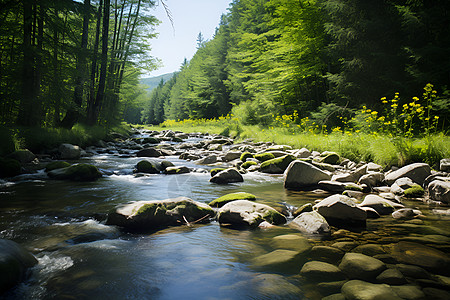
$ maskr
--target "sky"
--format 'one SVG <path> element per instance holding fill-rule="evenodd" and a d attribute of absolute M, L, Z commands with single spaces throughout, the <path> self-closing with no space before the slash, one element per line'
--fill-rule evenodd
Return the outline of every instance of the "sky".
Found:
<path fill-rule="evenodd" d="M 162 61 L 163 66 L 158 69 L 143 76 L 144 77 L 151 77 L 173 72 L 179 70 L 184 58 L 191 59 L 196 51 L 197 41 L 197 37 L 200 31 L 205 39 L 210 39 L 214 36 L 215 28 L 219 26 L 220 17 L 223 13 L 227 13 L 227 9 L 232 0 L 164 0 L 173 16 L 174 28 L 172 26 L 162 5 L 157 5 L 152 12 L 162 23 L 154 30 L 160 35 L 155 39 L 151 39 L 151 55 L 158 58 Z"/>

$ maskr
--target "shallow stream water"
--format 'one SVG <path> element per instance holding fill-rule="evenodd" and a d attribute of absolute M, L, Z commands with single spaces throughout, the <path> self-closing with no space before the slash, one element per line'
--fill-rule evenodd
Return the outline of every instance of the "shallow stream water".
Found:
<path fill-rule="evenodd" d="M 296 207 L 328 196 L 309 192 L 290 192 L 283 188 L 282 177 L 265 175 L 260 173 L 245 174 L 243 184 L 217 185 L 209 182 L 210 173 L 193 173 L 178 175 L 151 175 L 140 177 L 133 176 L 132 169 L 141 158 L 123 157 L 116 153 L 95 155 L 79 161 L 94 164 L 108 174 L 97 181 L 87 183 L 49 180 L 43 171 L 17 178 L 12 182 L 2 182 L 0 189 L 0 237 L 13 240 L 24 246 L 37 257 L 39 264 L 33 268 L 30 279 L 3 297 L 7 299 L 315 299 L 321 296 L 313 289 L 302 286 L 297 275 L 302 266 L 295 266 L 285 271 L 255 268 L 252 263 L 254 258 L 272 251 L 270 241 L 276 235 L 292 233 L 300 234 L 286 225 L 271 229 L 236 230 L 220 227 L 217 222 L 201 225 L 173 227 L 150 234 L 128 233 L 112 226 L 104 225 L 107 213 L 119 204 L 141 200 L 156 200 L 185 196 L 201 202 L 208 202 L 227 193 L 242 191 L 254 194 L 260 202 L 280 207 Z M 450 218 L 443 216 L 434 215 L 428 207 L 420 202 L 414 202 L 410 206 L 418 207 L 428 217 L 424 220 L 404 221 L 401 226 L 389 216 L 368 222 L 367 232 L 352 234 L 348 237 L 336 236 L 326 240 L 311 238 L 312 245 L 329 245 L 339 241 L 351 240 L 359 244 L 372 243 L 388 244 L 404 239 L 434 235 L 447 237 L 432 245 L 449 254 Z M 208 168 L 172 157 L 165 157 L 174 164 L 197 168 Z"/>

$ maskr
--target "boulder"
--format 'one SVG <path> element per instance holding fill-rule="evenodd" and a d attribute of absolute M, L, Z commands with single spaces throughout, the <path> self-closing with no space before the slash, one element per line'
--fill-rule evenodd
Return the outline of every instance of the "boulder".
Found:
<path fill-rule="evenodd" d="M 248 158 L 254 158 L 253 154 L 247 151 L 245 152 L 243 152 L 240 157 L 240 160 L 243 162 L 247 161 Z"/>
<path fill-rule="evenodd" d="M 240 158 L 241 154 L 241 152 L 235 151 L 228 151 L 222 158 L 222 160 L 226 162 L 234 160 Z"/>
<path fill-rule="evenodd" d="M 88 164 L 75 164 L 65 168 L 56 169 L 49 172 L 47 174 L 50 178 L 60 180 L 84 181 L 94 181 L 103 176 L 102 175 L 96 166 Z"/>
<path fill-rule="evenodd" d="M 213 164 L 217 162 L 217 156 L 215 155 L 207 155 L 209 156 L 200 159 L 194 162 L 197 164 L 204 165 Z"/>
<path fill-rule="evenodd" d="M 401 300 L 404 298 L 400 298 L 389 285 L 385 284 L 375 284 L 359 280 L 351 280 L 344 284 L 342 288 L 341 292 L 345 297 L 345 299 L 352 300 L 376 300 L 380 299 L 385 300 Z"/>
<path fill-rule="evenodd" d="M 305 212 L 299 215 L 293 220 L 289 224 L 289 226 L 295 229 L 308 234 L 318 234 L 329 235 L 331 231 L 330 227 L 325 219 L 322 215 L 315 211 Z"/>
<path fill-rule="evenodd" d="M 264 153 L 259 153 L 254 155 L 254 158 L 261 162 L 268 161 L 266 160 L 274 159 L 275 157 L 272 153 L 266 152 L 262 152 Z"/>
<path fill-rule="evenodd" d="M 424 181 L 431 173 L 431 169 L 429 165 L 425 163 L 414 163 L 403 167 L 395 171 L 389 173 L 385 176 L 385 180 L 390 186 L 398 179 L 402 177 L 407 177 L 417 184 L 422 185 Z"/>
<path fill-rule="evenodd" d="M 368 165 L 365 165 L 358 167 L 356 170 L 350 173 L 339 174 L 333 175 L 332 179 L 330 179 L 334 181 L 347 182 L 357 182 L 361 177 L 362 176 L 366 174 L 367 172 Z"/>
<path fill-rule="evenodd" d="M 405 190 L 410 188 L 417 184 L 407 177 L 401 177 L 403 178 L 398 178 L 391 186 L 391 190 L 390 188 L 391 193 L 395 194 L 396 195 L 403 195 Z"/>
<path fill-rule="evenodd" d="M 404 299 L 411 300 L 421 300 L 426 299 L 426 296 L 418 286 L 412 285 L 401 285 L 399 286 L 391 286 L 392 290 L 400 297 Z"/>
<path fill-rule="evenodd" d="M 190 173 L 190 169 L 188 167 L 184 166 L 172 166 L 165 168 L 166 169 L 162 172 L 165 174 L 169 174 L 167 175 L 174 174 L 183 174 Z"/>
<path fill-rule="evenodd" d="M 300 288 L 293 284 L 284 276 L 277 274 L 267 274 L 263 273 L 258 275 L 251 276 L 251 281 L 247 283 L 252 287 L 252 290 L 256 291 L 259 295 L 263 295 L 269 299 L 291 299 L 295 295 L 299 295 L 301 292 Z M 239 283 L 242 284 L 242 282 Z"/>
<path fill-rule="evenodd" d="M 376 255 L 382 254 L 386 254 L 386 252 L 381 245 L 375 244 L 363 244 L 365 245 L 360 245 L 352 249 L 352 252 L 359 253 L 361 253 L 365 255 L 372 256 L 372 257 Z"/>
<path fill-rule="evenodd" d="M 130 230 L 145 231 L 149 231 L 166 227 L 200 222 L 205 223 L 215 216 L 213 209 L 204 203 L 198 202 L 186 197 L 180 197 L 171 199 L 151 201 L 140 201 L 134 202 L 120 206 L 112 212 L 108 214 L 107 225 L 116 225 Z"/>
<path fill-rule="evenodd" d="M 273 248 L 278 249 L 284 249 L 297 251 L 299 253 L 307 253 L 311 250 L 312 246 L 311 245 L 305 237 L 294 234 L 286 234 L 284 235 L 280 235 L 273 238 L 270 244 Z"/>
<path fill-rule="evenodd" d="M 313 211 L 312 207 L 313 207 L 312 203 L 307 203 L 298 208 L 294 211 L 293 216 L 296 217 L 305 212 L 309 212 Z"/>
<path fill-rule="evenodd" d="M 415 210 L 410 208 L 402 208 L 397 210 L 392 213 L 392 217 L 395 219 L 406 220 L 416 218 L 414 217 L 418 216 L 423 214 L 418 210 Z"/>
<path fill-rule="evenodd" d="M 404 205 L 388 200 L 385 199 L 377 195 L 370 194 L 365 197 L 362 203 L 357 206 L 362 207 L 370 207 L 377 211 L 377 213 L 381 215 L 385 215 L 390 214 L 396 209 L 404 208 Z"/>
<path fill-rule="evenodd" d="M 322 180 L 330 180 L 331 176 L 326 172 L 323 171 L 309 163 L 301 161 L 292 161 L 289 165 L 284 173 L 284 187 L 287 189 L 301 190 L 302 189 L 314 187 Z"/>
<path fill-rule="evenodd" d="M 388 269 L 379 274 L 376 278 L 377 282 L 392 285 L 400 285 L 408 283 L 406 279 L 403 275 L 399 270 L 395 269 Z"/>
<path fill-rule="evenodd" d="M 341 225 L 353 225 L 360 226 L 364 227 L 366 223 L 367 215 L 366 211 L 357 206 L 357 204 L 350 198 L 344 195 L 340 195 L 336 194 L 328 197 L 324 199 L 315 205 L 314 205 L 313 209 L 322 215 L 331 225 L 335 225 L 339 227 Z"/>
<path fill-rule="evenodd" d="M 227 169 L 228 168 L 214 168 L 210 170 L 210 173 L 211 177 L 215 176 L 216 174 Z"/>
<path fill-rule="evenodd" d="M 213 176 L 209 181 L 213 183 L 222 184 L 235 183 L 239 182 L 243 182 L 244 180 L 242 176 L 236 169 L 232 168 L 221 171 Z"/>
<path fill-rule="evenodd" d="M 309 158 L 311 156 L 311 152 L 307 149 L 306 148 L 302 148 L 293 153 L 293 155 L 297 157 L 298 158 Z"/>
<path fill-rule="evenodd" d="M 75 159 L 79 159 L 81 155 L 81 149 L 79 146 L 70 144 L 61 144 L 58 149 L 58 150 L 60 154 L 60 158 L 64 160 L 65 159 L 70 160 Z"/>
<path fill-rule="evenodd" d="M 6 156 L 7 158 L 11 158 L 16 160 L 23 164 L 29 163 L 33 161 L 36 157 L 32 152 L 27 149 L 20 149 L 22 150 L 17 150 Z"/>
<path fill-rule="evenodd" d="M 155 174 L 159 174 L 160 172 L 160 167 L 158 163 L 153 161 L 145 160 L 141 160 L 143 161 L 138 162 L 135 168 L 134 173 L 142 173 Z"/>
<path fill-rule="evenodd" d="M 55 161 L 51 162 L 46 165 L 45 172 L 48 172 L 57 169 L 69 167 L 71 165 L 67 162 L 63 161 Z"/>
<path fill-rule="evenodd" d="M 309 255 L 312 259 L 329 263 L 334 264 L 341 260 L 345 253 L 345 252 L 337 248 L 328 246 L 314 246 L 311 250 L 309 254 Z"/>
<path fill-rule="evenodd" d="M 139 157 L 158 157 L 162 156 L 162 153 L 158 150 L 152 147 L 151 147 L 140 150 L 136 154 L 136 156 Z"/>
<path fill-rule="evenodd" d="M 253 202 L 246 200 L 238 200 L 227 203 L 218 210 L 218 220 L 221 225 L 229 225 L 233 227 L 257 227 L 261 222 L 266 221 L 271 224 L 278 225 L 286 223 L 286 218 L 281 214 L 270 206 Z"/>
<path fill-rule="evenodd" d="M 374 173 L 369 173 L 361 176 L 358 181 L 358 184 L 365 184 L 369 187 L 371 187 L 380 186 L 384 180 L 384 174 L 379 172 L 372 172 Z"/>
<path fill-rule="evenodd" d="M 439 170 L 443 172 L 447 172 L 450 173 L 450 158 L 444 158 L 446 159 L 441 159 L 440 162 L 439 166 L 440 166 Z"/>
<path fill-rule="evenodd" d="M 445 275 L 450 275 L 450 259 L 449 255 L 441 251 L 434 248 L 417 243 L 413 242 L 402 241 L 395 245 L 392 251 L 392 255 L 401 263 L 409 264 L 421 267 L 432 272 Z"/>
<path fill-rule="evenodd" d="M 381 261 L 377 259 L 363 254 L 357 253 L 346 253 L 343 258 L 340 264 L 339 263 L 339 268 L 347 275 L 349 279 L 358 279 L 370 281 L 375 279 L 378 275 L 386 269 L 386 265 Z"/>
<path fill-rule="evenodd" d="M 268 269 L 277 271 L 282 272 L 298 272 L 298 267 L 304 259 L 304 254 L 293 250 L 278 249 L 269 253 L 256 257 L 253 261 L 253 266 L 259 269 Z"/>
<path fill-rule="evenodd" d="M 341 281 L 346 279 L 345 275 L 339 268 L 332 264 L 324 262 L 318 261 L 310 261 L 305 263 L 300 271 L 300 275 L 304 277 L 309 281 L 316 282 L 321 282 L 328 281 L 326 282 L 337 281 Z"/>
<path fill-rule="evenodd" d="M 235 192 L 237 193 L 233 193 L 227 194 L 216 199 L 207 204 L 212 207 L 217 207 L 219 208 L 228 203 L 232 201 L 239 200 L 249 200 L 253 201 L 256 200 L 256 196 L 252 194 L 244 192 Z"/>
<path fill-rule="evenodd" d="M 27 270 L 37 264 L 38 262 L 34 256 L 18 244 L 12 241 L 4 239 L 0 239 L 0 295 L 22 281 L 27 278 Z"/>
<path fill-rule="evenodd" d="M 442 202 L 446 204 L 450 204 L 450 181 L 433 180 L 428 186 L 428 197 L 433 200 Z"/>
<path fill-rule="evenodd" d="M 241 168 L 245 169 L 249 169 L 252 166 L 256 166 L 258 165 L 257 162 L 251 161 L 248 161 L 244 162 L 241 166 Z"/>
<path fill-rule="evenodd" d="M 280 157 L 279 157 L 265 161 L 261 164 L 260 169 L 260 171 L 264 173 L 277 174 L 282 174 L 293 160 L 295 159 L 295 157 L 291 155 L 285 155 Z"/>
<path fill-rule="evenodd" d="M 4 158 L 0 157 L 0 178 L 11 177 L 13 177 L 21 174 L 21 164 L 17 160 L 9 158 Z"/>
<path fill-rule="evenodd" d="M 338 163 L 340 159 L 340 156 L 337 154 L 338 153 L 325 151 L 321 154 L 320 161 L 322 163 L 330 164 L 333 165 Z"/>
<path fill-rule="evenodd" d="M 342 193 L 346 190 L 353 190 L 357 191 L 362 192 L 363 188 L 352 182 L 341 182 L 337 181 L 323 180 L 325 181 L 320 181 L 318 184 L 318 188 L 319 188 L 326 191 L 334 193 Z"/>

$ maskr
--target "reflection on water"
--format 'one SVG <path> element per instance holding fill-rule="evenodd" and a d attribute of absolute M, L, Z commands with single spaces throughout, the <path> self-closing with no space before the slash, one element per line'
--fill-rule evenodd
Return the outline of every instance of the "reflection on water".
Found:
<path fill-rule="evenodd" d="M 285 226 L 267 230 L 246 230 L 240 231 L 222 228 L 215 222 L 205 225 L 171 228 L 152 234 L 130 234 L 102 224 L 107 213 L 117 205 L 131 201 L 163 199 L 184 196 L 203 202 L 208 202 L 227 193 L 242 191 L 255 194 L 259 202 L 297 207 L 325 196 L 311 192 L 294 192 L 283 190 L 282 177 L 257 174 L 246 174 L 244 183 L 228 185 L 217 185 L 209 183 L 210 174 L 201 172 L 178 175 L 151 175 L 139 177 L 132 176 L 132 171 L 139 158 L 122 158 L 112 155 L 99 155 L 85 160 L 94 163 L 112 174 L 92 183 L 71 182 L 47 180 L 42 173 L 23 177 L 12 183 L 0 182 L 0 237 L 15 240 L 35 253 L 39 261 L 28 281 L 6 295 L 8 299 L 234 299 L 316 299 L 316 295 L 301 285 L 298 276 L 276 272 L 270 269 L 256 269 L 251 265 L 255 257 L 274 251 L 270 242 L 275 236 L 297 232 Z M 448 253 L 450 242 L 448 237 L 449 217 L 430 214 L 428 207 L 420 202 L 413 202 L 406 205 L 420 209 L 426 216 L 425 221 L 405 222 L 393 221 L 390 216 L 370 221 L 366 232 L 351 235 L 352 241 L 388 244 L 404 239 L 414 241 L 428 240 L 427 244 Z M 314 245 L 327 245 L 347 239 L 337 237 L 330 240 L 309 240 Z M 198 165 L 171 157 L 167 157 L 176 165 L 183 165 L 199 169 Z M 297 274 L 302 266 L 293 266 Z"/>

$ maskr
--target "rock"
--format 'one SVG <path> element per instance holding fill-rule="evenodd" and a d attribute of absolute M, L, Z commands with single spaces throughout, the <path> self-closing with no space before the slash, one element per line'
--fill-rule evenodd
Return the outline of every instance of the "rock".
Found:
<path fill-rule="evenodd" d="M 392 185 L 390 191 L 392 191 L 390 192 L 396 195 L 403 195 L 405 190 L 410 188 L 415 185 L 416 185 L 410 178 L 406 177 L 404 177 L 397 179 Z"/>
<path fill-rule="evenodd" d="M 268 161 L 266 160 L 274 159 L 275 157 L 272 153 L 266 152 L 262 152 L 264 153 L 259 153 L 254 155 L 254 158 L 261 162 Z"/>
<path fill-rule="evenodd" d="M 367 164 L 367 172 L 380 172 L 384 169 L 383 168 L 381 165 L 370 162 L 370 163 Z"/>
<path fill-rule="evenodd" d="M 395 266 L 404 276 L 416 279 L 429 279 L 431 276 L 426 270 L 418 266 L 411 265 L 407 264 L 396 264 Z"/>
<path fill-rule="evenodd" d="M 380 186 L 384 180 L 384 174 L 379 172 L 375 172 L 367 174 L 361 176 L 358 181 L 358 184 L 366 184 L 367 186 L 372 187 Z"/>
<path fill-rule="evenodd" d="M 309 158 L 311 156 L 311 152 L 307 149 L 306 148 L 302 148 L 297 151 L 293 153 L 294 156 L 298 158 Z"/>
<path fill-rule="evenodd" d="M 311 245 L 306 238 L 295 234 L 284 234 L 286 235 L 282 235 L 274 237 L 271 242 L 271 246 L 276 249 L 284 249 L 297 251 L 299 253 L 307 253 L 311 250 L 312 246 Z"/>
<path fill-rule="evenodd" d="M 262 163 L 260 167 L 260 171 L 264 173 L 277 174 L 282 174 L 293 160 L 296 159 L 291 155 L 285 155 L 280 157 L 268 160 Z"/>
<path fill-rule="evenodd" d="M 446 275 L 450 274 L 450 259 L 448 254 L 434 248 L 430 247 L 418 243 L 412 242 L 402 241 L 395 245 L 393 249 L 392 254 L 398 261 L 402 263 L 414 265 L 419 266 L 434 273 Z"/>
<path fill-rule="evenodd" d="M 347 300 L 376 300 L 380 299 L 385 300 L 402 300 L 393 290 L 389 285 L 383 284 L 374 284 L 367 282 L 359 280 L 351 280 L 343 285 L 341 292 Z"/>
<path fill-rule="evenodd" d="M 315 205 L 314 205 L 313 209 L 319 213 L 332 225 L 340 226 L 341 225 L 351 225 L 360 226 L 364 227 L 366 223 L 367 215 L 366 211 L 357 206 L 357 204 L 350 198 L 346 196 L 337 194 L 328 197 L 324 199 Z"/>
<path fill-rule="evenodd" d="M 337 154 L 338 153 L 325 151 L 321 155 L 320 162 L 333 165 L 338 163 L 340 159 L 340 156 Z"/>
<path fill-rule="evenodd" d="M 45 172 L 48 172 L 57 169 L 69 167 L 71 165 L 67 162 L 63 161 L 55 161 L 51 162 L 46 165 Z"/>
<path fill-rule="evenodd" d="M 58 150 L 60 154 L 60 158 L 64 160 L 65 159 L 70 160 L 75 159 L 79 159 L 81 155 L 81 149 L 79 146 L 70 144 L 61 144 L 58 149 Z"/>
<path fill-rule="evenodd" d="M 358 279 L 370 281 L 375 279 L 378 275 L 386 269 L 386 265 L 381 261 L 372 257 L 363 254 L 357 253 L 346 253 L 343 258 L 340 264 L 339 263 L 339 268 L 351 279 Z"/>
<path fill-rule="evenodd" d="M 350 173 L 334 175 L 331 180 L 335 181 L 346 182 L 357 182 L 361 177 L 367 173 L 367 165 L 362 165 L 364 166 L 359 167 L 354 171 Z"/>
<path fill-rule="evenodd" d="M 227 169 L 228 168 L 213 168 L 215 169 L 211 169 L 210 172 L 211 177 L 215 176 L 216 174 Z"/>
<path fill-rule="evenodd" d="M 415 184 L 414 185 L 404 191 L 404 196 L 407 198 L 419 198 L 423 196 L 425 192 L 423 188 L 419 185 Z"/>
<path fill-rule="evenodd" d="M 135 168 L 134 173 L 142 173 L 155 174 L 159 174 L 160 172 L 160 167 L 157 162 L 147 160 L 143 160 L 143 161 L 138 162 Z"/>
<path fill-rule="evenodd" d="M 446 159 L 441 159 L 440 162 L 440 166 L 439 170 L 443 172 L 447 172 L 450 173 L 450 158 L 444 158 Z"/>
<path fill-rule="evenodd" d="M 188 167 L 184 166 L 172 166 L 165 168 L 166 169 L 162 172 L 165 174 L 183 174 L 190 173 L 190 169 Z"/>
<path fill-rule="evenodd" d="M 312 162 L 311 160 L 311 164 L 315 166 L 324 171 L 333 172 L 337 171 L 336 170 L 336 167 L 330 164 L 323 163 L 319 162 L 313 160 Z"/>
<path fill-rule="evenodd" d="M 312 203 L 308 203 L 303 205 L 297 209 L 295 211 L 293 214 L 294 217 L 296 217 L 305 212 L 309 212 L 313 211 L 312 207 L 313 207 Z"/>
<path fill-rule="evenodd" d="M 136 153 L 136 156 L 139 157 L 158 157 L 162 156 L 162 153 L 158 150 L 154 148 L 150 147 L 141 150 Z"/>
<path fill-rule="evenodd" d="M 247 152 L 243 152 L 240 157 L 240 159 L 243 163 L 244 162 L 249 158 L 253 158 L 254 157 L 252 153 L 245 151 Z"/>
<path fill-rule="evenodd" d="M 410 208 L 403 208 L 398 210 L 397 210 L 392 213 L 392 217 L 395 219 L 405 220 L 412 219 L 419 215 L 421 215 L 421 212 L 418 210 L 414 210 Z"/>
<path fill-rule="evenodd" d="M 354 183 L 350 182 L 343 182 L 324 180 L 326 181 L 320 181 L 318 184 L 318 188 L 319 188 L 326 191 L 334 193 L 342 193 L 346 190 L 355 190 L 361 192 L 362 192 L 363 188 Z"/>
<path fill-rule="evenodd" d="M 376 244 L 365 244 L 355 247 L 356 248 L 352 249 L 352 252 L 359 253 L 361 253 L 365 255 L 372 256 L 372 257 L 376 255 L 383 254 L 387 253 L 386 252 L 380 245 Z"/>
<path fill-rule="evenodd" d="M 243 182 L 244 180 L 242 176 L 236 169 L 232 168 L 221 171 L 213 176 L 209 181 L 214 183 L 221 184 L 235 183 L 239 182 Z"/>
<path fill-rule="evenodd" d="M 50 178 L 60 180 L 84 181 L 94 181 L 103 176 L 102 175 L 96 166 L 87 164 L 75 164 L 65 168 L 57 169 L 48 172 L 47 174 Z"/>
<path fill-rule="evenodd" d="M 439 289 L 434 288 L 430 288 L 428 287 L 423 289 L 423 293 L 425 294 L 425 299 L 440 300 L 446 300 L 450 299 L 450 292 Z"/>
<path fill-rule="evenodd" d="M 257 227 L 261 222 L 266 221 L 272 224 L 277 225 L 286 223 L 286 218 L 274 209 L 269 206 L 245 200 L 237 200 L 228 203 L 219 209 L 218 216 L 218 220 L 221 225 L 230 225 L 233 227 Z"/>
<path fill-rule="evenodd" d="M 301 293 L 301 290 L 296 286 L 288 281 L 284 276 L 277 274 L 260 274 L 252 277 L 250 284 L 258 293 L 258 294 L 263 295 L 269 299 L 290 299 L 293 295 L 297 295 Z"/>
<path fill-rule="evenodd" d="M 446 204 L 450 204 L 450 181 L 433 180 L 428 186 L 428 197 L 433 200 L 435 201 L 439 201 Z"/>
<path fill-rule="evenodd" d="M 164 171 L 165 170 L 169 167 L 173 167 L 175 166 L 172 162 L 165 160 L 164 160 L 159 163 L 155 161 L 156 162 L 154 162 L 156 166 L 160 169 Z"/>
<path fill-rule="evenodd" d="M 213 164 L 217 162 L 217 156 L 215 155 L 209 155 L 209 156 L 202 158 L 194 162 L 197 164 L 204 165 Z"/>
<path fill-rule="evenodd" d="M 245 169 L 249 169 L 252 166 L 256 166 L 257 164 L 256 162 L 252 161 L 248 161 L 244 162 L 241 166 L 241 168 Z"/>
<path fill-rule="evenodd" d="M 329 263 L 334 264 L 341 260 L 345 253 L 345 252 L 337 248 L 328 246 L 314 246 L 311 250 L 309 254 L 309 255 L 312 259 Z"/>
<path fill-rule="evenodd" d="M 160 139 L 153 137 L 146 137 L 142 139 L 142 143 L 145 144 L 158 144 L 160 141 Z"/>
<path fill-rule="evenodd" d="M 306 278 L 307 280 L 315 282 L 320 282 L 327 281 L 325 282 L 335 281 L 339 281 L 347 279 L 344 274 L 339 268 L 332 264 L 324 262 L 318 261 L 310 261 L 305 263 L 300 271 L 300 275 Z"/>
<path fill-rule="evenodd" d="M 398 179 L 402 177 L 407 177 L 417 184 L 422 185 L 424 181 L 431 173 L 431 169 L 429 165 L 425 163 L 415 163 L 408 165 L 390 173 L 385 176 L 385 180 L 390 186 Z"/>
<path fill-rule="evenodd" d="M 298 268 L 298 266 L 304 259 L 304 254 L 292 250 L 278 249 L 269 253 L 256 257 L 253 261 L 253 266 L 257 268 L 269 268 L 276 271 L 283 272 L 291 272 Z"/>
<path fill-rule="evenodd" d="M 223 145 L 219 144 L 212 144 L 208 146 L 208 150 L 211 151 L 222 151 L 223 149 Z"/>
<path fill-rule="evenodd" d="M 14 159 L 18 161 L 23 164 L 29 163 L 33 161 L 36 157 L 32 152 L 27 149 L 20 149 L 22 150 L 17 150 L 10 154 L 5 157 L 8 158 Z"/>
<path fill-rule="evenodd" d="M 233 151 L 229 151 L 224 155 L 226 156 L 223 156 L 222 160 L 226 162 L 234 160 L 240 158 L 241 154 L 241 152 Z"/>
<path fill-rule="evenodd" d="M 383 215 L 391 214 L 394 210 L 400 208 L 404 208 L 404 205 L 387 200 L 379 196 L 370 194 L 366 196 L 361 204 L 357 205 L 360 207 L 370 207 L 377 211 L 378 214 Z"/>
<path fill-rule="evenodd" d="M 232 201 L 239 200 L 250 200 L 252 201 L 256 200 L 256 196 L 252 194 L 244 192 L 237 192 L 235 193 L 230 193 L 220 197 L 208 203 L 209 206 L 213 207 L 217 207 L 219 208 L 228 203 Z"/>
<path fill-rule="evenodd" d="M 310 164 L 302 161 L 292 161 L 289 165 L 284 173 L 284 187 L 287 189 L 292 189 L 297 190 L 317 186 L 318 183 L 323 180 L 328 180 L 332 177 L 329 174 Z"/>
<path fill-rule="evenodd" d="M 21 163 L 16 160 L 9 158 L 4 158 L 0 157 L 0 178 L 13 177 L 21 174 Z"/>
<path fill-rule="evenodd" d="M 400 285 L 405 284 L 408 282 L 407 281 L 403 275 L 399 270 L 395 269 L 387 269 L 384 271 L 376 277 L 377 282 L 392 285 Z"/>
<path fill-rule="evenodd" d="M 171 226 L 175 226 L 195 222 L 205 223 L 215 216 L 213 209 L 204 203 L 198 202 L 185 197 L 176 198 L 156 201 L 139 201 L 126 204 L 117 208 L 112 212 L 108 214 L 107 225 L 116 225 L 130 230 L 145 231 L 153 230 Z"/>
<path fill-rule="evenodd" d="M 18 244 L 12 241 L 4 239 L 0 239 L 0 295 L 22 281 L 27 278 L 27 270 L 32 267 L 38 263 L 34 256 Z"/>
<path fill-rule="evenodd" d="M 312 234 L 319 234 L 326 235 L 330 234 L 330 228 L 326 220 L 322 215 L 315 211 L 305 212 L 301 214 L 289 223 L 289 226 L 295 229 L 305 233 Z"/>
<path fill-rule="evenodd" d="M 426 298 L 425 294 L 421 291 L 419 287 L 412 285 L 401 285 L 399 286 L 391 286 L 392 290 L 400 297 L 403 299 L 410 300 L 422 300 L 426 299 Z"/>

